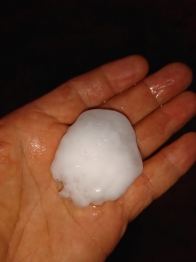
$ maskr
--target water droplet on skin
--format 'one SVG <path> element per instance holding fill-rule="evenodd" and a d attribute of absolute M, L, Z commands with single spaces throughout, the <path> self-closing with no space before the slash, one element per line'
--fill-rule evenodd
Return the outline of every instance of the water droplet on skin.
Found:
<path fill-rule="evenodd" d="M 93 208 L 93 212 L 91 213 L 93 217 L 94 216 L 95 217 L 99 215 L 100 213 L 99 207 L 95 205 L 93 205 L 92 208 Z"/>
<path fill-rule="evenodd" d="M 153 95 L 157 98 L 163 93 L 162 85 L 161 87 L 159 86 L 152 86 L 154 87 L 150 87 L 150 90 Z"/>
<path fill-rule="evenodd" d="M 31 143 L 31 146 L 29 148 L 31 158 L 33 158 L 41 156 L 46 149 L 41 140 L 37 138 L 34 138 Z"/>
<path fill-rule="evenodd" d="M 165 83 L 161 85 L 158 84 L 156 85 L 151 86 L 150 89 L 151 93 L 157 98 L 161 95 L 162 95 L 162 94 L 168 86 L 172 85 L 174 81 L 174 79 L 167 79 Z"/>

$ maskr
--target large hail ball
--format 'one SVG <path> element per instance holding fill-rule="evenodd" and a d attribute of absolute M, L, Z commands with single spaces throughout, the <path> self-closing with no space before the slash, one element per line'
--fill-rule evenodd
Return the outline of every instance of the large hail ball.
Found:
<path fill-rule="evenodd" d="M 80 115 L 76 121 L 68 130 L 61 140 L 51 167 L 52 174 L 55 180 L 62 182 L 64 186 L 62 190 L 59 194 L 63 197 L 67 198 L 71 198 L 74 204 L 79 207 L 83 207 L 90 204 L 99 205 L 106 201 L 110 201 L 118 199 L 141 173 L 143 168 L 141 156 L 137 146 L 135 133 L 130 123 L 126 117 L 120 113 L 111 110 L 95 109 L 84 112 Z"/>

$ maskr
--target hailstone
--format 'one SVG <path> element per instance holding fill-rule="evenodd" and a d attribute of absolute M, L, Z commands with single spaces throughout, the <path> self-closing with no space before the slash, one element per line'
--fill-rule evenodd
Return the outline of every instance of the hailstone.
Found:
<path fill-rule="evenodd" d="M 51 167 L 51 171 L 54 179 L 63 183 L 63 189 L 58 193 L 63 197 L 72 199 L 74 205 L 81 207 L 91 204 L 96 205 L 100 205 L 106 201 L 112 201 L 118 199 L 141 173 L 143 168 L 143 164 L 139 150 L 137 146 L 135 133 L 128 119 L 122 114 L 112 110 L 96 109 L 86 111 L 80 115 L 74 124 L 69 127 L 67 132 L 62 138 L 58 147 L 53 161 Z"/>

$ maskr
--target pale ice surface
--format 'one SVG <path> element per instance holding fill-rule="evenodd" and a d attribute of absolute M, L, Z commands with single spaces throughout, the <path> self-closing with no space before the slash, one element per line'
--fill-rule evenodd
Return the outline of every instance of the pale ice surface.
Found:
<path fill-rule="evenodd" d="M 76 121 L 68 130 L 61 140 L 51 167 L 52 174 L 55 180 L 63 182 L 64 187 L 59 193 L 62 197 L 71 198 L 73 202 L 76 206 L 83 207 L 90 204 L 99 205 L 106 201 L 118 199 L 141 173 L 143 168 L 141 156 L 137 146 L 135 133 L 128 119 L 122 114 L 116 111 L 101 109 L 94 109 L 85 112 L 80 115 Z"/>

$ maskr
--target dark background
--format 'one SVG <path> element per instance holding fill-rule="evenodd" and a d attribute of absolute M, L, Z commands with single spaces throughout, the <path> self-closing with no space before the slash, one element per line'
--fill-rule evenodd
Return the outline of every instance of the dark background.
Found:
<path fill-rule="evenodd" d="M 44 94 L 74 76 L 81 74 L 109 61 L 133 54 L 141 54 L 148 59 L 150 66 L 150 73 L 173 61 L 180 61 L 188 64 L 196 76 L 196 0 L 169 1 L 143 0 L 134 1 L 122 0 L 117 1 L 107 0 L 80 1 L 75 0 L 69 1 L 56 0 L 40 1 L 26 1 L 20 4 L 15 1 L 3 1 L 0 4 L 0 117 Z M 171 189 L 149 207 L 130 224 L 125 235 L 112 254 L 108 257 L 107 262 L 120 261 L 131 261 L 135 262 L 144 261 L 173 261 L 196 261 L 196 165 L 194 165 L 186 175 Z M 172 141 L 185 132 L 195 130 L 195 119 L 190 122 L 169 141 Z M 188 89 L 196 91 L 195 81 Z"/>

